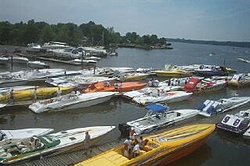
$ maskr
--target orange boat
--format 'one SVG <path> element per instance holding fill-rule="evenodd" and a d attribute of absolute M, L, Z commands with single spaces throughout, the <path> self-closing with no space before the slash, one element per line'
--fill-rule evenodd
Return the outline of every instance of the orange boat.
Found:
<path fill-rule="evenodd" d="M 89 85 L 84 91 L 85 93 L 96 92 L 107 91 L 111 91 L 116 92 L 114 91 L 121 92 L 129 92 L 127 91 L 137 90 L 141 89 L 147 85 L 148 84 L 144 82 L 140 82 L 136 81 L 137 82 L 123 82 L 115 83 L 117 82 L 112 83 L 106 82 L 97 82 Z"/>

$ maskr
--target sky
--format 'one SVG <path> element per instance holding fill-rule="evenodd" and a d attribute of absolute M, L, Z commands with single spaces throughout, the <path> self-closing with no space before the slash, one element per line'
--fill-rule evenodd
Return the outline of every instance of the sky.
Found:
<path fill-rule="evenodd" d="M 73 23 L 78 25 L 92 21 L 105 27 L 105 28 L 112 27 L 123 36 L 128 32 L 136 32 L 139 36 L 156 34 L 158 37 L 173 38 L 179 38 L 199 40 L 231 41 L 250 42 L 250 0 L 0 0 L 0 21 L 8 21 L 11 23 L 26 22 L 33 19 L 37 22 L 43 21 L 50 24 L 65 23 Z"/>

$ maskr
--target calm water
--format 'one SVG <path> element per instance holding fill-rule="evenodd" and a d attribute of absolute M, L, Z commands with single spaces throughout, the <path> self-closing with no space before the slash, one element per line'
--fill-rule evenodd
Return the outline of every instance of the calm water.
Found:
<path fill-rule="evenodd" d="M 0 115 L 0 119 L 1 129 L 13 129 L 33 127 L 49 127 L 53 128 L 57 131 L 64 130 L 72 128 L 99 125 L 115 125 L 144 116 L 145 110 L 126 99 L 116 98 L 108 102 L 87 108 L 62 112 L 36 114 L 30 111 L 24 106 L 1 110 Z M 106 67 L 110 66 L 117 67 L 134 67 L 132 68 L 146 67 L 163 68 L 165 64 L 170 64 L 185 65 L 199 63 L 221 65 L 225 64 L 235 69 L 239 72 L 250 72 L 250 64 L 237 61 L 238 57 L 250 59 L 250 48 L 242 48 L 222 46 L 202 45 L 194 44 L 172 43 L 174 50 L 150 50 L 150 51 L 135 49 L 121 48 L 117 50 L 119 56 L 108 57 L 97 63 L 97 67 Z M 170 165 L 186 165 L 195 166 L 201 165 L 205 166 L 209 165 L 249 165 L 250 140 L 243 139 L 241 136 L 237 136 L 218 130 L 216 130 L 208 139 L 206 144 L 192 154 Z M 231 97 L 235 95 L 244 96 L 249 96 L 250 88 L 242 88 L 238 89 L 227 88 L 214 93 L 201 94 L 192 96 L 189 100 L 177 103 L 169 104 L 171 109 L 195 108 L 206 99 L 215 99 Z M 196 117 L 180 123 L 174 126 L 181 126 L 186 124 L 203 123 L 218 123 L 226 114 L 221 115 L 211 118 Z M 105 137 L 100 144 L 118 139 L 121 133 L 116 129 Z M 79 67 L 62 65 L 54 63 L 49 63 L 52 68 L 65 68 L 73 70 L 81 69 Z M 26 69 L 26 66 L 14 66 L 15 71 Z M 0 71 L 4 71 L 9 70 L 9 67 L 1 67 Z M 242 109 L 249 109 L 250 105 L 243 107 Z M 239 109 L 229 113 L 235 113 L 241 109 Z M 208 55 L 213 52 L 213 56 Z"/>

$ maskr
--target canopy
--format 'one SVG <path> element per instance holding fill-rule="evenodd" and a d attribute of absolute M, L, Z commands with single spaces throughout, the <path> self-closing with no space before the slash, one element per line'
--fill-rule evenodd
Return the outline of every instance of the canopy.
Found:
<path fill-rule="evenodd" d="M 150 105 L 146 105 L 145 108 L 155 112 L 163 112 L 169 110 L 169 107 L 161 104 L 148 104 Z"/>

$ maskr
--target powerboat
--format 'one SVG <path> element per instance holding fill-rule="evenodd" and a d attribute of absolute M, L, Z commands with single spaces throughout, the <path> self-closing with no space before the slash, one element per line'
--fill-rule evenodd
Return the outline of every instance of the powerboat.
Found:
<path fill-rule="evenodd" d="M 193 93 L 182 91 L 164 91 L 165 90 L 161 91 L 154 92 L 147 94 L 143 94 L 136 96 L 131 100 L 134 102 L 142 105 L 146 105 L 152 103 L 170 103 L 177 102 L 185 100 L 187 100 Z"/>
<path fill-rule="evenodd" d="M 177 160 L 182 158 L 188 155 L 196 150 L 205 143 L 207 139 L 212 133 L 215 129 L 215 124 L 197 124 L 193 125 L 190 125 L 177 128 L 153 135 L 144 137 L 144 140 L 149 142 L 144 146 L 142 150 L 139 150 L 139 156 L 131 158 L 131 157 L 126 155 L 125 146 L 123 145 L 119 145 L 116 147 L 93 157 L 75 164 L 75 166 L 81 166 L 85 165 L 89 166 L 104 165 L 160 165 L 166 165 Z"/>
<path fill-rule="evenodd" d="M 161 104 L 155 103 L 157 104 L 151 104 L 144 107 L 148 110 L 145 116 L 141 118 L 134 120 L 121 124 L 119 124 L 119 129 L 122 135 L 127 136 L 128 136 L 129 132 L 131 128 L 134 128 L 136 135 L 138 135 L 151 132 L 152 130 L 156 130 L 170 125 L 175 123 L 195 116 L 198 115 L 198 110 L 192 109 L 168 110 L 170 108 L 166 106 Z"/>
<path fill-rule="evenodd" d="M 34 136 L 34 135 L 38 136 L 47 134 L 53 131 L 55 129 L 49 128 L 25 128 L 23 129 L 4 130 L 0 130 L 0 146 L 4 144 L 8 144 L 8 143 L 17 141 L 21 139 L 23 139 Z"/>
<path fill-rule="evenodd" d="M 85 93 L 96 92 L 102 92 L 106 91 L 106 92 L 110 91 L 117 92 L 126 92 L 134 90 L 136 90 L 144 88 L 147 84 L 148 83 L 137 81 L 132 81 L 128 82 L 97 82 L 89 85 L 84 91 Z"/>
<path fill-rule="evenodd" d="M 210 117 L 219 113 L 222 113 L 244 105 L 250 102 L 250 97 L 232 97 L 230 98 L 224 98 L 217 100 L 219 101 L 213 100 L 206 100 L 205 102 L 201 103 L 199 107 L 198 106 L 199 114 L 206 117 Z"/>
<path fill-rule="evenodd" d="M 39 61 L 28 61 L 27 65 L 29 65 L 27 66 L 34 69 L 38 69 L 49 68 L 49 65 L 43 62 Z"/>
<path fill-rule="evenodd" d="M 36 113 L 39 113 L 51 111 L 59 111 L 70 110 L 74 109 L 83 108 L 102 103 L 107 101 L 117 94 L 119 92 L 104 92 L 86 93 L 82 94 L 73 92 L 59 97 L 56 97 L 49 99 L 35 102 L 29 106 L 29 109 Z"/>
<path fill-rule="evenodd" d="M 227 83 L 228 82 L 224 79 L 215 79 L 199 77 L 190 77 L 190 78 L 185 85 L 183 89 L 184 90 L 188 92 L 198 93 L 202 93 L 209 92 L 217 91 L 226 87 Z"/>
<path fill-rule="evenodd" d="M 85 133 L 88 132 L 91 137 L 91 145 L 94 145 L 100 138 L 113 130 L 116 126 L 92 126 L 94 127 L 77 128 L 58 132 L 50 134 L 39 136 L 32 136 L 32 137 L 20 140 L 17 142 L 10 143 L 0 146 L 0 164 L 12 164 L 29 159 L 36 158 L 34 157 L 52 156 L 67 152 L 75 151 L 79 150 L 83 148 L 83 142 L 85 139 Z"/>
<path fill-rule="evenodd" d="M 249 128 L 250 124 L 250 109 L 248 110 L 241 111 L 235 114 L 227 114 L 221 121 L 221 122 L 216 125 L 218 129 L 219 128 L 228 131 L 238 134 L 242 134 Z"/>
<path fill-rule="evenodd" d="M 234 74 L 231 80 L 229 82 L 228 80 L 228 85 L 230 86 L 241 87 L 245 87 L 250 85 L 250 73 L 240 73 L 238 74 Z"/>

